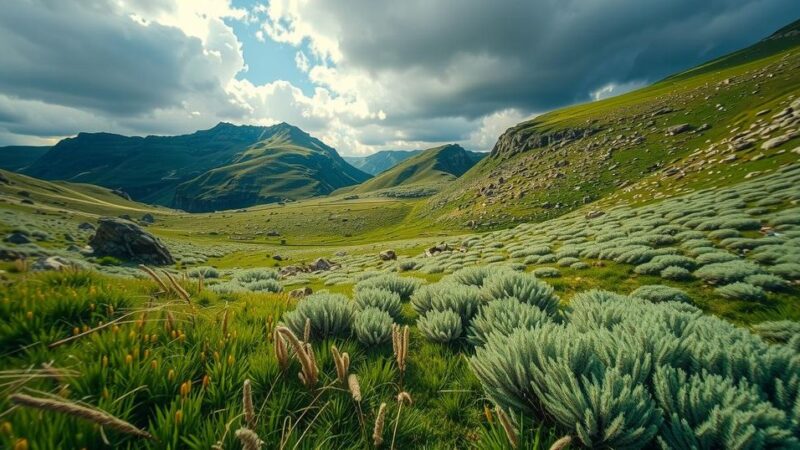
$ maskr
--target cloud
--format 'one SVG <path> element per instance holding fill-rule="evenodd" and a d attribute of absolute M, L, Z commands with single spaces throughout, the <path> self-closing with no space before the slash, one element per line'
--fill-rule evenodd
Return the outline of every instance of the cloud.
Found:
<path fill-rule="evenodd" d="M 266 124 L 287 121 L 307 130 L 345 153 L 368 153 L 379 149 L 422 148 L 455 141 L 475 150 L 489 150 L 504 129 L 546 110 L 580 101 L 596 100 L 625 92 L 756 41 L 800 14 L 800 4 L 795 0 L 606 0 L 599 2 L 576 0 L 497 0 L 410 0 L 403 2 L 377 2 L 373 0 L 263 0 L 248 11 L 232 6 L 231 0 L 25 0 L 4 5 L 0 23 L 0 143 L 47 140 L 84 131 L 108 131 L 129 134 L 176 134 L 212 126 L 219 121 Z M 259 45 L 290 46 L 294 64 L 307 79 L 300 83 L 277 79 L 259 84 L 251 82 L 241 43 L 232 24 L 239 22 Z"/>

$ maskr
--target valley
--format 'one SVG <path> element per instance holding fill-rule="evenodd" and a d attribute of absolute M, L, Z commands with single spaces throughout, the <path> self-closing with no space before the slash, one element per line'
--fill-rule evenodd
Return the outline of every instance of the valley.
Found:
<path fill-rule="evenodd" d="M 555 110 L 517 124 L 501 134 L 490 153 L 472 152 L 455 143 L 407 152 L 390 150 L 365 157 L 342 157 L 332 146 L 292 125 L 252 126 L 225 123 L 187 135 L 134 137 L 85 132 L 49 147 L 0 148 L 0 357 L 0 445 L 4 448 L 275 448 L 409 448 L 546 449 L 583 448 L 798 448 L 800 437 L 800 21 L 753 45 L 626 94 Z"/>

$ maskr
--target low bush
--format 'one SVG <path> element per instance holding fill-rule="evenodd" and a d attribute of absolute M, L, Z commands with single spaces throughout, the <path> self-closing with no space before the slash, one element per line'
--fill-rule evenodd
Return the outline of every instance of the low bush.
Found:
<path fill-rule="evenodd" d="M 198 278 L 202 275 L 204 279 L 215 279 L 219 278 L 220 274 L 216 268 L 208 266 L 199 266 L 191 269 L 187 271 L 187 275 L 191 278 Z"/>
<path fill-rule="evenodd" d="M 750 301 L 763 301 L 766 297 L 765 292 L 762 288 L 743 282 L 737 282 L 719 287 L 715 288 L 715 293 L 725 298 L 737 300 Z"/>
<path fill-rule="evenodd" d="M 550 317 L 537 307 L 523 303 L 512 297 L 491 302 L 484 307 L 472 321 L 468 329 L 468 341 L 474 345 L 482 345 L 486 343 L 490 334 L 510 335 L 515 330 L 519 328 L 529 329 L 546 322 L 550 321 Z"/>
<path fill-rule="evenodd" d="M 372 307 L 388 313 L 392 318 L 396 320 L 400 318 L 402 311 L 402 305 L 400 296 L 396 293 L 384 289 L 368 288 L 364 288 L 355 292 L 354 301 L 359 310 L 363 310 Z"/>
<path fill-rule="evenodd" d="M 684 302 L 691 303 L 691 299 L 687 293 L 682 290 L 668 286 L 662 285 L 645 285 L 639 287 L 631 293 L 631 297 L 640 298 L 654 303 L 667 302 Z"/>
<path fill-rule="evenodd" d="M 665 268 L 660 272 L 660 276 L 665 279 L 677 281 L 683 281 L 691 279 L 692 275 L 690 271 L 682 267 L 676 266 L 670 266 Z"/>
<path fill-rule="evenodd" d="M 399 295 L 403 301 L 408 300 L 417 288 L 423 284 L 423 281 L 417 278 L 409 277 L 403 277 L 395 275 L 378 275 L 359 282 L 355 287 L 355 291 L 366 289 L 384 289 L 395 293 Z"/>
<path fill-rule="evenodd" d="M 543 267 L 532 270 L 533 275 L 539 278 L 556 278 L 561 276 L 561 275 L 558 269 L 551 267 Z"/>
<path fill-rule="evenodd" d="M 320 340 L 330 337 L 344 337 L 351 333 L 355 312 L 353 305 L 348 298 L 340 294 L 316 293 L 300 300 L 294 310 L 283 314 L 280 320 L 298 336 L 303 336 L 306 320 L 310 318 L 311 330 L 311 337 L 316 340 Z"/>
<path fill-rule="evenodd" d="M 520 301 L 537 307 L 549 315 L 553 315 L 557 313 L 559 304 L 559 300 L 551 286 L 537 279 L 534 275 L 516 272 L 504 272 L 496 275 L 490 278 L 485 284 L 484 288 L 487 298 L 491 300 L 497 300 L 510 297 L 518 299 Z"/>
<path fill-rule="evenodd" d="M 757 274 L 748 276 L 744 280 L 744 282 L 764 289 L 768 291 L 781 291 L 789 288 L 790 283 L 778 276 L 769 274 Z"/>
<path fill-rule="evenodd" d="M 461 337 L 463 331 L 461 318 L 458 314 L 450 310 L 439 311 L 431 310 L 417 320 L 417 324 L 421 333 L 430 340 L 439 343 L 449 343 L 454 341 Z"/>
<path fill-rule="evenodd" d="M 693 274 L 698 278 L 708 283 L 715 284 L 728 284 L 742 280 L 751 275 L 764 272 L 759 266 L 750 262 L 742 260 L 733 260 L 731 261 L 708 264 L 696 270 Z"/>
<path fill-rule="evenodd" d="M 373 307 L 365 307 L 356 313 L 353 325 L 356 337 L 362 344 L 369 346 L 379 345 L 388 341 L 391 334 L 393 322 L 392 318 L 386 311 Z"/>

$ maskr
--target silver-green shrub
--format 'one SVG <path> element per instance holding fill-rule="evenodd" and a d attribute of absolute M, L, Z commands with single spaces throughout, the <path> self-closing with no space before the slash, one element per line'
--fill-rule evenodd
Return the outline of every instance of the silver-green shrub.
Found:
<path fill-rule="evenodd" d="M 743 282 L 736 282 L 734 283 L 718 287 L 715 289 L 715 293 L 725 298 L 746 301 L 763 301 L 766 297 L 765 292 L 762 288 Z"/>
<path fill-rule="evenodd" d="M 354 301 L 358 309 L 362 310 L 371 307 L 379 309 L 388 313 L 395 320 L 400 318 L 402 311 L 402 305 L 400 295 L 394 292 L 385 289 L 371 288 L 363 288 L 356 291 L 354 297 Z"/>
<path fill-rule="evenodd" d="M 491 302 L 484 306 L 471 322 L 467 332 L 467 340 L 474 345 L 482 345 L 486 343 L 490 334 L 510 335 L 513 331 L 520 328 L 529 329 L 551 320 L 542 310 L 535 306 L 520 302 L 514 298 L 507 298 Z"/>
<path fill-rule="evenodd" d="M 484 289 L 486 295 L 489 300 L 496 300 L 510 297 L 518 299 L 520 301 L 537 307 L 549 315 L 553 315 L 557 313 L 559 305 L 559 299 L 554 293 L 553 288 L 548 284 L 538 279 L 533 275 L 516 272 L 506 272 L 497 274 L 485 282 Z"/>
<path fill-rule="evenodd" d="M 368 306 L 356 313 L 353 325 L 356 337 L 362 344 L 370 346 L 379 345 L 387 341 L 390 337 L 393 323 L 392 317 L 386 312 L 375 307 Z"/>
<path fill-rule="evenodd" d="M 666 302 L 686 302 L 690 303 L 692 301 L 688 294 L 682 290 L 668 286 L 662 285 L 645 285 L 639 287 L 630 294 L 632 297 L 644 299 L 655 303 Z"/>
<path fill-rule="evenodd" d="M 359 282 L 355 287 L 356 292 L 363 289 L 384 289 L 395 293 L 399 295 L 403 301 L 408 300 L 417 288 L 423 284 L 422 280 L 412 277 L 403 277 L 395 275 L 378 275 Z"/>
<path fill-rule="evenodd" d="M 431 310 L 417 320 L 418 327 L 422 334 L 432 341 L 440 343 L 449 343 L 461 337 L 463 331 L 461 318 L 458 314 L 450 310 L 439 311 Z"/>
<path fill-rule="evenodd" d="M 355 313 L 355 309 L 352 303 L 346 296 L 339 294 L 315 293 L 299 301 L 295 309 L 286 313 L 281 317 L 281 321 L 285 324 L 298 336 L 302 336 L 305 328 L 306 319 L 310 319 L 311 327 L 311 336 L 315 339 L 322 339 L 335 336 L 346 336 L 350 334 Z"/>

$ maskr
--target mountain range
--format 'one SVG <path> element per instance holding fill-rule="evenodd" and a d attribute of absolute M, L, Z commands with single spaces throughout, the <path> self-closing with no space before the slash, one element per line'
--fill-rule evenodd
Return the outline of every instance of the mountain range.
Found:
<path fill-rule="evenodd" d="M 367 156 L 345 156 L 344 159 L 353 166 L 372 175 L 376 175 L 393 167 L 405 160 L 419 154 L 424 150 L 383 150 Z"/>

